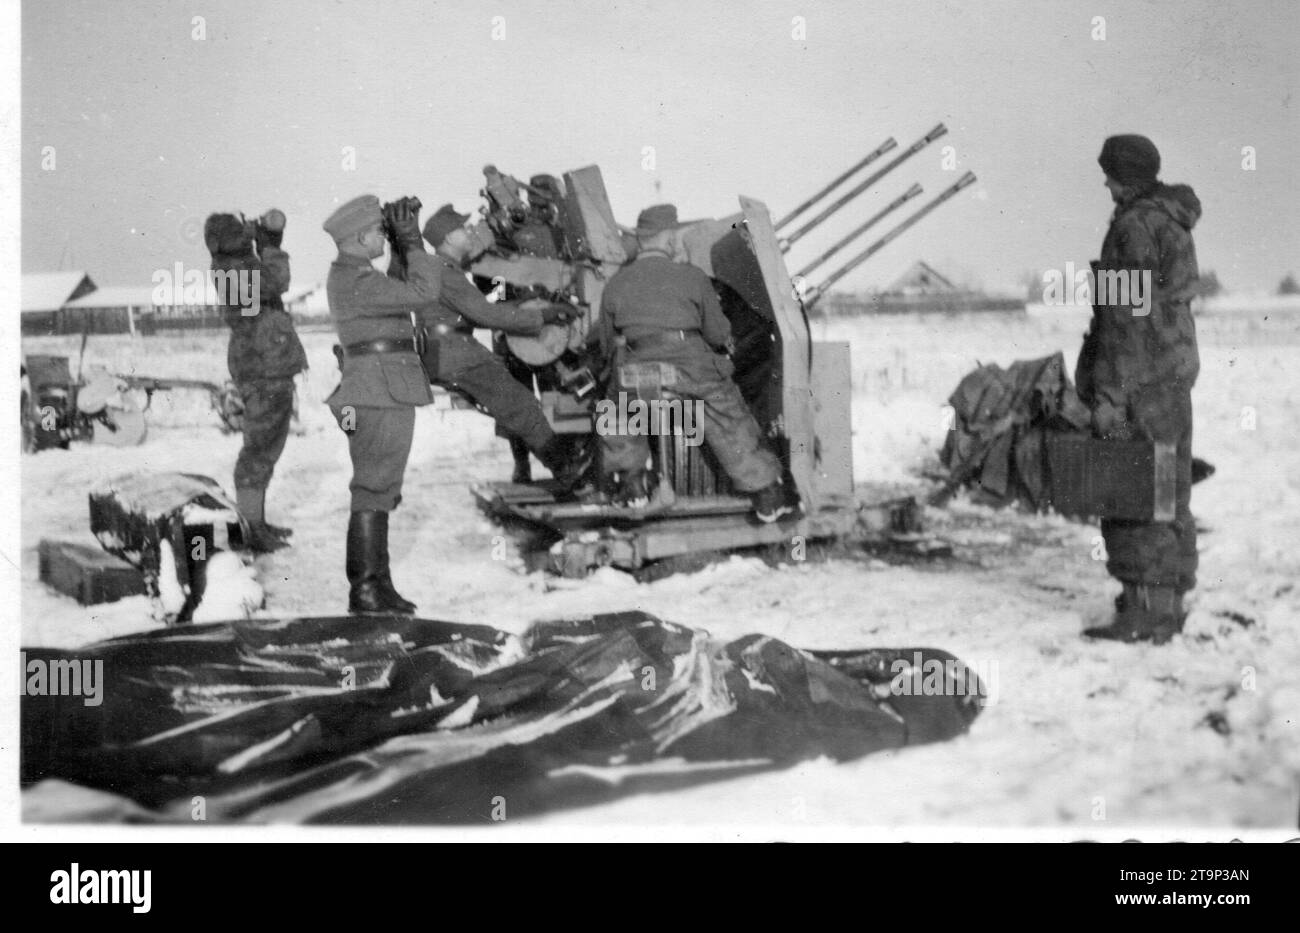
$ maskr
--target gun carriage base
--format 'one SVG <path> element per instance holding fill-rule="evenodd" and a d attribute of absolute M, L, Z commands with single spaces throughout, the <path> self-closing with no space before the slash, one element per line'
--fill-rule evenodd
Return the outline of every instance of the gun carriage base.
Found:
<path fill-rule="evenodd" d="M 799 560 L 806 546 L 816 542 L 905 543 L 919 531 L 919 507 L 911 497 L 862 502 L 853 507 L 834 506 L 769 525 L 756 521 L 749 499 L 724 495 L 687 497 L 666 508 L 635 511 L 609 505 L 558 501 L 548 483 L 527 484 L 485 483 L 470 488 L 481 509 L 500 523 L 515 529 L 527 570 L 541 570 L 571 578 L 580 578 L 603 566 L 637 573 L 674 558 L 779 546 Z"/>

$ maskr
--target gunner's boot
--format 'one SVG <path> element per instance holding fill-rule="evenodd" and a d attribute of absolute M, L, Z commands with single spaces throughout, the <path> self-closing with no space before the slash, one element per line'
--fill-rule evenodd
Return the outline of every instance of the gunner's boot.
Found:
<path fill-rule="evenodd" d="M 288 546 L 285 536 L 280 534 L 266 523 L 264 515 L 265 495 L 266 487 L 236 487 L 236 504 L 249 529 L 248 539 L 245 543 L 248 549 L 256 553 L 270 553 Z"/>
<path fill-rule="evenodd" d="M 785 516 L 793 514 L 799 509 L 799 500 L 781 478 L 770 485 L 751 494 L 755 514 L 759 521 L 766 524 L 775 522 Z"/>
<path fill-rule="evenodd" d="M 415 606 L 397 594 L 391 582 L 387 543 L 388 513 L 383 511 L 360 511 L 351 513 L 347 534 L 346 571 L 350 586 L 348 612 L 354 614 L 413 614 Z"/>
<path fill-rule="evenodd" d="M 614 505 L 635 510 L 647 508 L 650 501 L 649 481 L 645 470 L 630 470 L 622 472 L 618 475 L 617 486 L 613 498 Z"/>
<path fill-rule="evenodd" d="M 564 493 L 571 493 L 581 485 L 592 464 L 595 448 L 590 444 L 580 444 L 576 448 L 559 435 L 553 434 L 539 449 L 534 451 L 540 462 L 550 471 Z"/>
<path fill-rule="evenodd" d="M 526 443 L 518 437 L 511 436 L 509 442 L 514 464 L 510 483 L 517 484 L 532 484 L 532 475 L 530 453 Z"/>

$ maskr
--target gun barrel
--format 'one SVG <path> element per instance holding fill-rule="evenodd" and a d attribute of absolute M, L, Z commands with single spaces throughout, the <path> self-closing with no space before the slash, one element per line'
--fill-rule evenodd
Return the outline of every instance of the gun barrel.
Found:
<path fill-rule="evenodd" d="M 857 197 L 893 170 L 934 141 L 947 133 L 947 128 L 941 123 L 902 153 L 837 199 L 813 218 L 781 242 L 781 249 L 785 251 L 810 231 L 822 223 L 842 207 Z"/>
<path fill-rule="evenodd" d="M 837 282 L 953 196 L 976 181 L 976 177 L 972 172 L 968 172 L 954 184 L 869 246 L 805 295 L 804 302 L 805 308 L 810 307 Z"/>
<path fill-rule="evenodd" d="M 885 153 L 897 147 L 897 141 L 891 136 L 861 160 L 821 189 L 814 195 L 802 203 L 791 212 L 775 223 L 774 228 L 777 232 L 815 204 L 850 177 L 873 162 Z"/>
<path fill-rule="evenodd" d="M 908 201 L 922 194 L 924 190 L 920 184 L 913 184 L 908 190 L 847 235 L 796 273 L 797 277 L 805 277 L 814 269 L 821 265 L 878 222 Z"/>

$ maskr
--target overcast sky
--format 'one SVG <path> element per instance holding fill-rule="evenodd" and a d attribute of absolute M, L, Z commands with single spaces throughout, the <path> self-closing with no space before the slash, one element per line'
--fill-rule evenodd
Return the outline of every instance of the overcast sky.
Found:
<path fill-rule="evenodd" d="M 941 120 L 951 131 L 796 248 L 794 268 L 918 180 L 927 190 L 919 206 L 970 169 L 980 181 L 840 284 L 849 290 L 885 283 L 918 257 L 986 286 L 1011 287 L 1025 273 L 1095 258 L 1111 206 L 1095 159 L 1106 134 L 1144 132 L 1162 150 L 1165 181 L 1191 183 L 1205 205 L 1196 236 L 1202 269 L 1214 269 L 1228 288 L 1272 290 L 1285 272 L 1300 273 L 1298 55 L 1300 4 L 1293 2 L 775 2 L 727 3 L 315 2 L 285 0 L 104 3 L 44 0 L 22 4 L 22 271 L 84 268 L 101 285 L 148 285 L 155 269 L 208 263 L 198 230 L 209 211 L 285 209 L 296 285 L 323 280 L 333 249 L 319 225 L 337 203 L 361 193 L 420 196 L 428 210 L 449 199 L 464 211 L 475 207 L 485 162 L 520 177 L 599 163 L 618 219 L 629 224 L 659 190 L 686 218 L 734 213 L 737 193 L 759 197 L 779 216 L 892 134 L 904 148 Z M 956 171 L 940 165 L 946 145 L 955 147 Z M 1245 146 L 1255 147 L 1256 170 L 1242 169 Z M 654 147 L 655 171 L 643 169 L 644 147 Z M 504 17 L 504 38 L 493 38 L 494 17 Z M 807 38 L 791 38 L 802 16 Z"/>

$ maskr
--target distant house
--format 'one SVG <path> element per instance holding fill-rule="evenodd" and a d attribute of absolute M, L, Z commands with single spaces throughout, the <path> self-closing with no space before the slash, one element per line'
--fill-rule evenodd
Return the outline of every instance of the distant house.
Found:
<path fill-rule="evenodd" d="M 172 293 L 170 289 L 158 289 L 147 286 L 108 286 L 70 302 L 62 310 L 62 333 L 73 333 L 85 330 L 94 333 L 151 333 L 156 329 L 188 329 L 224 326 L 214 287 L 209 281 L 201 294 Z"/>
<path fill-rule="evenodd" d="M 76 284 L 68 277 L 82 273 L 61 273 L 48 276 L 23 276 L 23 332 L 31 334 L 107 333 L 150 333 L 158 329 L 189 329 L 225 326 L 216 288 L 210 280 L 181 289 L 156 286 L 107 286 L 98 288 Z"/>
<path fill-rule="evenodd" d="M 928 296 L 948 296 L 960 294 L 961 290 L 948 279 L 924 261 L 918 260 L 903 274 L 880 294 L 899 297 Z"/>
<path fill-rule="evenodd" d="M 822 302 L 824 314 L 831 315 L 937 312 L 954 313 L 989 311 L 1025 311 L 1024 299 L 992 296 L 980 291 L 959 286 L 926 262 L 918 260 L 884 290 L 863 295 L 830 295 Z"/>
<path fill-rule="evenodd" d="M 142 288 L 108 286 L 69 302 L 59 311 L 58 324 L 53 333 L 107 333 L 134 332 L 135 324 L 142 314 L 151 311 L 150 289 Z"/>
<path fill-rule="evenodd" d="M 216 285 L 205 274 L 204 281 L 184 282 L 184 287 L 156 286 L 96 286 L 84 272 L 36 274 L 22 276 L 22 329 L 25 334 L 128 333 L 150 334 L 156 330 L 191 329 L 226 326 Z M 323 282 L 292 290 L 284 295 L 285 308 L 297 318 L 310 319 L 329 315 Z"/>
<path fill-rule="evenodd" d="M 21 328 L 23 333 L 57 333 L 59 311 L 68 303 L 95 291 L 97 287 L 85 271 L 59 272 L 26 274 L 21 277 Z"/>

